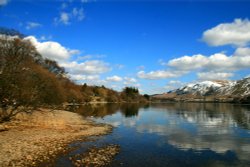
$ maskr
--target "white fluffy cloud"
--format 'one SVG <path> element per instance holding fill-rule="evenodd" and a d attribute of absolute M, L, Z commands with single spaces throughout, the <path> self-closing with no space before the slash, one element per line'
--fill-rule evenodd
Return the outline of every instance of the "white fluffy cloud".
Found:
<path fill-rule="evenodd" d="M 124 77 L 124 80 L 129 83 L 136 83 L 138 81 L 136 79 L 132 77 L 133 78 L 129 77 Z"/>
<path fill-rule="evenodd" d="M 10 0 L 0 0 L 0 6 L 6 5 L 9 1 Z"/>
<path fill-rule="evenodd" d="M 82 62 L 74 61 L 72 61 L 72 55 L 78 54 L 81 52 L 78 50 L 71 50 L 66 48 L 59 43 L 54 41 L 40 42 L 36 37 L 32 36 L 27 36 L 29 37 L 24 38 L 24 40 L 28 40 L 35 46 L 37 50 L 44 58 L 48 58 L 54 60 L 56 60 L 60 66 L 64 67 L 68 73 L 68 76 L 75 81 L 79 83 L 87 83 L 91 85 L 104 85 L 109 83 L 105 80 L 100 79 L 100 74 L 106 73 L 107 72 L 111 70 L 111 68 L 109 64 L 103 61 L 99 60 L 90 60 Z M 1 35 L 0 33 L 0 38 L 4 38 L 8 37 L 9 40 L 12 40 L 19 37 L 15 36 L 9 36 Z M 108 79 L 114 79 L 119 80 L 123 78 L 113 76 L 113 77 Z M 98 54 L 96 57 L 99 56 Z M 111 85 L 106 85 L 109 86 Z"/>
<path fill-rule="evenodd" d="M 144 79 L 151 79 L 149 80 L 162 79 L 171 78 L 178 77 L 184 74 L 184 72 L 182 71 L 169 71 L 160 70 L 156 71 L 152 71 L 148 73 L 145 73 L 145 71 L 139 71 L 137 74 L 138 77 Z"/>
<path fill-rule="evenodd" d="M 27 22 L 26 27 L 27 30 L 39 27 L 43 26 L 39 23 L 33 22 Z"/>
<path fill-rule="evenodd" d="M 236 56 L 246 57 L 250 57 L 250 48 L 244 47 L 239 47 L 241 48 L 237 48 L 234 54 Z"/>
<path fill-rule="evenodd" d="M 200 68 L 204 66 L 207 62 L 207 58 L 204 56 L 200 54 L 196 54 L 198 55 L 189 56 L 185 56 L 171 60 L 167 63 L 164 63 L 172 67 L 175 67 L 182 70 L 190 70 Z"/>
<path fill-rule="evenodd" d="M 208 56 L 201 54 L 197 54 L 189 56 L 187 55 L 164 62 L 164 61 L 160 59 L 159 62 L 162 66 L 166 66 L 168 70 L 160 70 L 152 71 L 147 73 L 143 70 L 139 71 L 136 75 L 140 78 L 147 79 L 164 79 L 178 77 L 191 72 L 196 73 L 198 79 L 205 80 L 223 79 L 227 79 L 233 76 L 236 71 L 238 71 L 250 68 L 250 49 L 247 44 L 250 44 L 250 21 L 247 19 L 236 19 L 230 23 L 223 23 L 205 31 L 203 34 L 202 40 L 212 46 L 232 45 L 237 46 L 235 52 L 231 55 L 227 55 L 224 53 L 218 53 Z"/>
<path fill-rule="evenodd" d="M 106 80 L 108 81 L 115 82 L 119 82 L 123 80 L 121 77 L 115 75 L 111 77 L 107 77 Z"/>
<path fill-rule="evenodd" d="M 168 63 L 169 66 L 179 70 L 185 70 L 190 71 L 195 70 L 216 71 L 221 71 L 219 72 L 226 71 L 231 71 L 243 69 L 248 68 L 250 67 L 250 56 L 247 55 L 243 56 L 244 53 L 248 51 L 249 50 L 245 48 L 241 50 L 238 50 L 237 54 L 241 54 L 241 56 L 233 55 L 235 56 L 228 56 L 222 53 L 218 53 L 210 56 L 208 57 L 201 55 L 185 56 L 171 60 Z"/>
<path fill-rule="evenodd" d="M 70 75 L 70 76 L 73 80 L 82 81 L 87 81 L 85 80 L 89 81 L 93 81 L 101 79 L 100 78 L 100 76 L 98 75 L 81 75 L 78 74 L 74 75 Z"/>
<path fill-rule="evenodd" d="M 108 64 L 102 61 L 98 60 L 89 60 L 91 61 L 86 61 L 82 63 L 79 63 L 75 61 L 71 62 L 61 63 L 61 65 L 67 69 L 71 74 L 88 75 L 100 74 L 105 73 L 111 70 Z"/>
<path fill-rule="evenodd" d="M 201 80 L 227 80 L 231 77 L 235 75 L 233 73 L 217 72 L 199 72 L 198 74 L 197 72 L 198 79 Z"/>
<path fill-rule="evenodd" d="M 79 78 L 80 79 L 80 75 L 82 75 L 82 79 L 80 80 L 85 80 L 86 79 L 85 75 L 95 75 L 104 73 L 109 71 L 110 69 L 109 64 L 99 60 L 96 60 L 87 61 L 80 63 L 76 61 L 69 61 L 69 58 L 73 55 L 78 54 L 81 52 L 78 50 L 74 50 L 68 49 L 61 45 L 60 43 L 52 41 L 43 42 L 39 42 L 34 36 L 29 36 L 24 39 L 26 40 L 30 40 L 35 47 L 36 47 L 38 51 L 43 57 L 58 61 L 60 65 L 66 68 L 66 69 L 74 78 L 75 79 Z"/>
<path fill-rule="evenodd" d="M 47 58 L 61 62 L 61 61 L 65 61 L 67 59 L 72 55 L 75 54 L 79 54 L 80 51 L 78 50 L 71 50 L 66 48 L 59 43 L 58 42 L 50 41 L 44 42 L 40 42 L 33 36 L 29 36 L 24 39 L 26 40 L 30 40 L 33 45 L 35 46 L 38 51 L 43 57 Z"/>
<path fill-rule="evenodd" d="M 139 78 L 150 79 L 162 79 L 178 77 L 187 73 L 192 72 L 196 72 L 198 79 L 203 80 L 210 80 L 219 79 L 223 80 L 228 79 L 233 76 L 234 76 L 234 72 L 245 69 L 249 69 L 250 65 L 250 48 L 246 47 L 238 47 L 232 56 L 228 56 L 223 53 L 218 53 L 208 56 L 206 56 L 199 54 L 191 56 L 185 56 L 173 59 L 167 62 L 161 62 L 161 64 L 166 66 L 171 69 L 167 71 L 165 70 L 153 71 L 146 73 L 143 71 L 138 72 L 137 75 Z"/>
<path fill-rule="evenodd" d="M 247 45 L 250 41 L 250 21 L 247 19 L 244 20 L 240 19 L 235 19 L 234 22 L 230 23 L 224 23 L 217 25 L 217 26 L 210 29 L 206 30 L 203 34 L 202 40 L 212 46 L 219 46 L 226 45 L 231 44 L 229 45 L 243 46 Z"/>

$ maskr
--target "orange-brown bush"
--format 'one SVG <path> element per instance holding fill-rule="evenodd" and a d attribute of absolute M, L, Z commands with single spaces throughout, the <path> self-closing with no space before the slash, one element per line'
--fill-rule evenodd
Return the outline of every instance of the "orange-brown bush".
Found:
<path fill-rule="evenodd" d="M 63 89 L 61 85 L 58 81 L 54 74 L 50 72 L 44 68 L 40 64 L 43 60 L 40 54 L 36 50 L 34 46 L 28 41 L 22 40 L 18 38 L 11 38 L 6 36 L 0 38 L 0 49 L 1 53 L 0 58 L 0 103 L 0 122 L 9 120 L 13 116 L 20 112 L 27 112 L 31 111 L 35 108 L 42 105 L 54 105 L 62 103 L 64 100 L 64 96 Z"/>
<path fill-rule="evenodd" d="M 64 102 L 73 103 L 81 103 L 93 101 L 118 102 L 133 102 L 146 100 L 139 93 L 138 89 L 134 88 L 125 88 L 122 93 L 120 93 L 102 86 L 88 86 L 87 84 L 81 85 L 76 84 L 66 77 L 64 68 L 60 67 L 57 63 L 58 62 L 47 59 L 43 59 L 34 46 L 28 41 L 16 37 L 0 36 L 0 122 L 7 121 L 20 112 L 32 112 L 35 108 L 39 107 L 60 105 Z"/>

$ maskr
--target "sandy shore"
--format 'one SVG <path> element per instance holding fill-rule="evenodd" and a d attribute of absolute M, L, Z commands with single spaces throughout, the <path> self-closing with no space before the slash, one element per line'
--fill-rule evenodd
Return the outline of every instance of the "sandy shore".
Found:
<path fill-rule="evenodd" d="M 43 110 L 38 112 L 36 112 L 31 115 L 19 115 L 14 121 L 0 125 L 2 129 L 6 129 L 0 132 L 0 167 L 15 166 L 37 166 L 40 162 L 47 161 L 54 158 L 57 154 L 67 150 L 67 145 L 72 142 L 83 138 L 84 137 L 95 135 L 102 135 L 107 133 L 111 131 L 111 127 L 107 125 L 98 125 L 88 120 L 83 119 L 80 115 L 70 112 L 58 110 L 54 111 Z"/>

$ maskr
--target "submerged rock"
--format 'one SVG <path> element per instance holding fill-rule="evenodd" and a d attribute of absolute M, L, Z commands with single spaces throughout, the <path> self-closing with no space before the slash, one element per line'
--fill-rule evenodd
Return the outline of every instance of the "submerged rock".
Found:
<path fill-rule="evenodd" d="M 108 145 L 100 148 L 94 147 L 89 149 L 86 153 L 82 154 L 78 154 L 73 157 L 70 157 L 70 159 L 75 167 L 88 167 L 92 166 L 96 167 L 105 166 L 112 162 L 112 161 L 117 154 L 118 154 L 120 150 L 120 146 L 116 145 Z"/>

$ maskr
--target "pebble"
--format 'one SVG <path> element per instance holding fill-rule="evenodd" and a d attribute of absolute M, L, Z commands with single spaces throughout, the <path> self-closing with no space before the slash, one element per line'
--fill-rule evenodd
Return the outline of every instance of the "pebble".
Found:
<path fill-rule="evenodd" d="M 77 154 L 73 157 L 68 158 L 72 161 L 72 164 L 76 167 L 86 167 L 90 166 L 99 167 L 104 166 L 112 162 L 112 161 L 116 154 L 118 154 L 120 150 L 120 146 L 116 145 L 109 145 L 99 148 L 95 147 L 91 148 L 86 152 L 88 153 L 81 154 Z"/>

